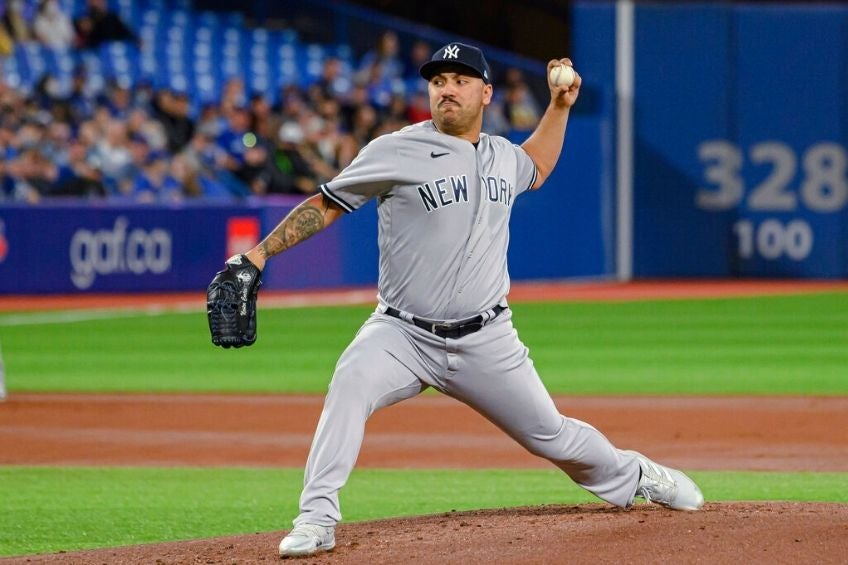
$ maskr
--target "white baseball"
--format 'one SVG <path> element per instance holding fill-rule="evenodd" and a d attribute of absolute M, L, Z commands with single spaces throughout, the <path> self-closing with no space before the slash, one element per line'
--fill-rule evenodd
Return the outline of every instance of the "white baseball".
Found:
<path fill-rule="evenodd" d="M 558 65 L 553 67 L 550 72 L 550 81 L 552 85 L 559 86 L 570 87 L 573 83 L 575 79 L 575 73 L 572 67 L 567 65 Z"/>

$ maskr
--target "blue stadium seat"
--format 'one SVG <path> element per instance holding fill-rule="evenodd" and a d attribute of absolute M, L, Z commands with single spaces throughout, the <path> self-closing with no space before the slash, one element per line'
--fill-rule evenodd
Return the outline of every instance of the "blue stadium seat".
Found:
<path fill-rule="evenodd" d="M 301 87 L 307 87 L 317 81 L 321 74 L 323 63 L 327 53 L 323 45 L 313 43 L 305 46 L 298 50 L 298 54 L 297 61 L 300 73 L 300 83 Z"/>
<path fill-rule="evenodd" d="M 106 81 L 100 59 L 97 53 L 90 51 L 86 51 L 81 54 L 81 64 L 85 67 L 87 88 L 93 92 L 101 92 L 105 87 Z"/>
<path fill-rule="evenodd" d="M 23 72 L 16 56 L 6 57 L 3 64 L 0 68 L 2 78 L 4 83 L 10 87 L 24 90 L 25 88 Z"/>
<path fill-rule="evenodd" d="M 276 50 L 272 63 L 275 67 L 276 83 L 278 88 L 292 84 L 299 84 L 300 80 L 300 75 L 297 58 L 297 48 L 292 44 L 285 43 L 280 45 Z"/>
<path fill-rule="evenodd" d="M 136 46 L 129 42 L 111 42 L 101 46 L 100 51 L 101 66 L 104 76 L 110 79 L 114 79 L 121 83 L 129 86 L 134 85 L 140 73 L 139 52 Z"/>
<path fill-rule="evenodd" d="M 34 42 L 28 42 L 16 45 L 16 52 L 20 51 L 24 60 L 24 63 L 28 69 L 32 80 L 38 80 L 47 70 L 47 64 L 46 59 L 51 52 L 48 48 L 41 44 Z"/>
<path fill-rule="evenodd" d="M 244 28 L 245 26 L 244 15 L 239 12 L 226 12 L 222 14 L 223 20 L 223 24 L 229 27 Z"/>
<path fill-rule="evenodd" d="M 86 0 L 64 0 L 62 7 L 69 6 L 69 12 L 73 18 L 78 16 L 85 12 L 86 6 Z"/>
<path fill-rule="evenodd" d="M 220 96 L 223 82 L 218 76 L 211 74 L 195 74 L 194 91 L 199 102 L 203 104 L 217 101 Z"/>
<path fill-rule="evenodd" d="M 113 10 L 133 31 L 137 31 L 140 27 L 142 23 L 141 3 L 133 0 L 115 0 Z"/>
<path fill-rule="evenodd" d="M 162 21 L 161 14 L 160 10 L 152 9 L 146 9 L 141 14 L 141 26 L 149 26 L 158 27 Z"/>
<path fill-rule="evenodd" d="M 75 58 L 75 52 L 71 50 L 58 50 L 53 53 L 55 63 L 55 67 L 52 72 L 54 72 L 56 77 L 61 80 L 71 77 L 78 61 L 78 56 Z"/>

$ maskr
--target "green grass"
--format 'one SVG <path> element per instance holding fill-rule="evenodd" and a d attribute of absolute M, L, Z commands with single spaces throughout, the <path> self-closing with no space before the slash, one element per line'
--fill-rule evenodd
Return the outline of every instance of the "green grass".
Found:
<path fill-rule="evenodd" d="M 90 468 L 0 467 L 0 500 L 4 501 L 0 518 L 0 556 L 42 553 L 288 529 L 294 516 L 303 473 L 300 469 Z M 341 495 L 345 521 L 359 521 L 386 517 L 419 515 L 450 511 L 546 504 L 574 504 L 599 501 L 553 470 L 356 470 Z M 828 501 L 848 503 L 847 473 L 814 473 L 696 472 L 691 475 L 702 487 L 708 501 L 756 500 Z"/>
<path fill-rule="evenodd" d="M 824 293 L 794 296 L 615 303 L 551 303 L 514 305 L 516 327 L 529 349 L 541 376 L 553 394 L 848 394 L 848 293 Z M 370 306 L 260 310 L 258 343 L 238 351 L 218 349 L 210 345 L 204 312 L 178 313 L 59 323 L 43 323 L 43 314 L 8 314 L 0 316 L 0 339 L 6 364 L 8 388 L 12 391 L 140 391 L 325 392 L 337 358 L 372 309 Z"/>

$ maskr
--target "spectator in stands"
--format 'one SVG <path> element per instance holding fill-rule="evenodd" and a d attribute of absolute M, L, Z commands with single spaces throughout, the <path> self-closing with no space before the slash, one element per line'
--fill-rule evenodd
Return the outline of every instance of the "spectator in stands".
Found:
<path fill-rule="evenodd" d="M 50 120 L 46 127 L 46 131 L 41 144 L 42 153 L 52 162 L 64 167 L 68 162 L 68 150 L 72 137 L 72 129 L 68 122 L 56 120 Z"/>
<path fill-rule="evenodd" d="M 324 146 L 323 152 L 331 155 L 329 163 L 336 169 L 340 170 L 348 165 L 360 150 L 347 133 L 343 123 L 342 108 L 338 98 L 328 98 L 322 100 L 317 107 L 317 112 L 323 121 L 322 142 Z"/>
<path fill-rule="evenodd" d="M 391 96 L 389 103 L 385 109 L 381 112 L 380 117 L 381 121 L 389 120 L 398 123 L 408 125 L 407 118 L 407 100 L 405 95 L 401 93 L 396 93 Z"/>
<path fill-rule="evenodd" d="M 57 88 L 56 79 L 46 72 L 35 84 L 30 97 L 30 101 L 34 103 L 38 108 L 49 111 L 57 110 L 56 98 Z"/>
<path fill-rule="evenodd" d="M 101 44 L 112 41 L 137 41 L 136 36 L 118 15 L 108 9 L 106 0 L 88 0 L 86 12 L 74 22 L 77 34 L 77 46 L 82 49 L 99 47 Z"/>
<path fill-rule="evenodd" d="M 166 90 L 162 90 L 155 95 L 152 106 L 155 118 L 161 123 L 164 129 L 167 141 L 167 149 L 174 154 L 187 145 L 194 133 L 195 126 L 193 121 L 189 116 L 190 109 L 188 96 L 185 92 Z"/>
<path fill-rule="evenodd" d="M 214 167 L 215 158 L 213 154 L 215 147 L 211 137 L 202 132 L 198 131 L 187 146 L 178 154 L 173 157 L 171 164 L 171 176 L 185 187 L 184 191 L 187 196 L 193 196 L 199 191 L 198 196 L 205 198 L 231 198 L 238 194 L 233 194 L 225 184 L 219 180 Z"/>
<path fill-rule="evenodd" d="M 541 116 L 541 107 L 532 94 L 520 69 L 510 68 L 506 71 L 504 79 L 505 93 L 503 101 L 505 113 L 512 127 L 521 131 L 532 130 L 536 126 Z"/>
<path fill-rule="evenodd" d="M 103 175 L 103 182 L 109 192 L 117 194 L 119 190 L 119 181 L 124 170 L 132 161 L 132 156 L 129 147 L 129 142 L 126 122 L 111 118 L 107 112 L 105 120 L 101 119 L 103 107 L 96 112 L 94 121 L 98 131 L 98 138 L 93 147 L 93 157 Z"/>
<path fill-rule="evenodd" d="M 204 196 L 215 198 L 239 196 L 246 194 L 246 190 L 240 181 L 235 181 L 231 184 L 227 184 L 227 179 L 218 168 L 217 164 L 222 157 L 223 151 L 214 142 L 215 136 L 201 127 L 196 132 L 187 146 L 177 155 L 188 169 L 186 174 L 194 175 L 203 190 Z M 180 174 L 174 174 L 172 169 L 173 176 L 179 180 Z"/>
<path fill-rule="evenodd" d="M 366 105 L 371 106 L 371 102 L 369 99 L 368 92 L 363 83 L 357 83 L 354 86 L 348 98 L 342 101 L 340 111 L 342 129 L 347 132 L 352 132 L 354 127 L 354 117 L 359 108 Z"/>
<path fill-rule="evenodd" d="M 110 80 L 107 85 L 104 95 L 100 98 L 101 103 L 108 108 L 112 117 L 121 120 L 127 120 L 130 114 L 134 108 L 132 95 L 127 84 L 122 84 L 115 80 Z"/>
<path fill-rule="evenodd" d="M 374 138 L 379 124 L 378 119 L 378 115 L 374 107 L 368 104 L 365 104 L 358 107 L 354 112 L 351 127 L 350 135 L 359 147 L 364 147 L 368 142 Z"/>
<path fill-rule="evenodd" d="M 496 135 L 507 136 L 513 128 L 512 124 L 506 116 L 505 112 L 503 99 L 498 97 L 493 97 L 489 105 L 484 113 L 483 119 L 482 130 L 491 135 Z"/>
<path fill-rule="evenodd" d="M 403 77 L 409 92 L 418 92 L 427 93 L 427 85 L 426 81 L 422 81 L 419 72 L 420 67 L 425 63 L 429 61 L 434 50 L 428 42 L 419 39 L 414 42 L 410 50 Z"/>
<path fill-rule="evenodd" d="M 130 157 L 130 161 L 122 168 L 118 174 L 117 185 L 117 191 L 118 195 L 127 196 L 131 195 L 133 191 L 133 187 L 137 178 L 143 174 L 144 167 L 151 152 L 151 147 L 143 135 L 136 133 L 130 133 L 128 147 Z"/>
<path fill-rule="evenodd" d="M 393 96 L 400 90 L 402 90 L 402 84 L 398 80 L 387 77 L 382 71 L 382 67 L 380 63 L 376 63 L 370 67 L 370 73 L 367 77 L 365 85 L 370 102 L 381 111 L 384 111 L 389 105 Z"/>
<path fill-rule="evenodd" d="M 41 122 L 30 116 L 23 120 L 17 130 L 14 143 L 18 150 L 22 152 L 32 149 L 40 149 L 46 134 L 46 128 Z"/>
<path fill-rule="evenodd" d="M 255 133 L 262 140 L 269 141 L 273 139 L 274 135 L 274 121 L 272 113 L 271 105 L 265 95 L 260 92 L 255 92 L 250 97 L 249 105 L 250 117 L 250 122 L 249 129 Z"/>
<path fill-rule="evenodd" d="M 249 187 L 252 194 L 259 195 L 297 192 L 293 188 L 293 180 L 276 166 L 268 147 L 264 141 L 258 141 L 247 148 L 244 154 L 244 164 L 236 173 L 237 177 Z"/>
<path fill-rule="evenodd" d="M 9 170 L 9 166 L 13 154 L 11 151 L 7 151 L 6 140 L 4 140 L 10 132 L 5 128 L 0 128 L 0 158 L 0 186 L 0 202 L 13 199 L 14 181 Z"/>
<path fill-rule="evenodd" d="M 61 8 L 57 0 L 41 0 L 38 7 L 38 11 L 33 24 L 33 30 L 36 37 L 40 42 L 53 49 L 66 50 L 73 46 L 76 36 L 71 18 Z"/>
<path fill-rule="evenodd" d="M 8 56 L 13 54 L 14 50 L 14 41 L 5 26 L 0 25 L 0 56 Z"/>
<path fill-rule="evenodd" d="M 34 204 L 40 202 L 40 195 L 37 189 L 30 184 L 26 182 L 26 177 L 30 174 L 31 168 L 21 154 L 15 158 L 5 161 L 3 169 L 5 175 L 4 184 L 4 191 L 6 198 L 13 201 Z"/>
<path fill-rule="evenodd" d="M 196 173 L 206 170 L 214 172 L 216 160 L 214 153 L 218 149 L 214 143 L 215 136 L 201 128 L 198 128 L 187 146 L 179 153 L 185 160 L 190 169 Z"/>
<path fill-rule="evenodd" d="M 232 76 L 226 81 L 222 90 L 220 103 L 219 105 L 221 113 L 224 118 L 229 118 L 229 114 L 235 109 L 243 108 L 248 102 L 245 90 L 244 82 L 240 76 Z"/>
<path fill-rule="evenodd" d="M 429 99 L 426 91 L 424 92 L 417 91 L 410 94 L 408 103 L 406 116 L 408 121 L 412 124 L 431 119 L 431 113 L 429 105 Z"/>
<path fill-rule="evenodd" d="M 293 85 L 286 85 L 283 89 L 280 96 L 280 100 L 274 111 L 278 114 L 282 121 L 293 120 L 298 120 L 301 115 L 307 110 L 307 105 L 305 100 L 303 94 L 297 86 Z"/>
<path fill-rule="evenodd" d="M 216 160 L 215 164 L 218 178 L 224 183 L 233 194 L 246 196 L 250 194 L 250 187 L 241 179 L 250 177 L 246 170 L 240 177 L 238 172 L 246 165 L 245 156 L 251 138 L 255 144 L 256 135 L 249 131 L 250 119 L 250 114 L 246 106 L 233 106 L 229 111 L 224 127 L 216 137 L 214 142 L 216 149 L 213 153 Z"/>
<path fill-rule="evenodd" d="M 287 192 L 310 194 L 316 192 L 318 187 L 318 181 L 317 176 L 304 156 L 302 149 L 305 137 L 301 127 L 297 122 L 289 121 L 282 124 L 278 133 L 278 141 L 273 157 L 276 167 L 291 179 L 291 189 Z"/>
<path fill-rule="evenodd" d="M 199 198 L 204 196 L 204 188 L 201 183 L 200 178 L 191 168 L 187 161 L 187 159 L 184 155 L 180 154 L 171 158 L 169 166 L 169 173 L 171 178 L 178 183 L 181 188 L 183 196 L 190 198 Z"/>
<path fill-rule="evenodd" d="M 2 113 L 0 113 L 0 201 L 4 201 L 12 198 L 13 186 L 13 181 L 7 169 L 8 163 L 13 159 L 16 154 L 14 147 L 15 134 L 15 130 L 10 123 L 11 112 L 7 114 L 11 107 L 6 97 L 6 93 L 1 92 L 4 86 L 0 81 L 0 104 L 2 104 Z"/>
<path fill-rule="evenodd" d="M 33 37 L 30 24 L 25 15 L 25 3 L 21 0 L 10 0 L 2 17 L 2 26 L 7 35 L 15 43 L 31 41 Z"/>
<path fill-rule="evenodd" d="M 152 106 L 155 96 L 155 92 L 153 87 L 149 78 L 145 77 L 141 77 L 137 79 L 130 92 L 132 101 L 131 105 L 135 108 L 139 108 L 152 113 Z"/>
<path fill-rule="evenodd" d="M 350 77 L 343 74 L 343 67 L 342 62 L 337 58 L 333 57 L 329 57 L 324 60 L 320 77 L 314 85 L 320 93 L 324 99 L 342 99 L 348 95 L 352 87 L 352 82 Z"/>
<path fill-rule="evenodd" d="M 132 187 L 131 195 L 136 201 L 144 203 L 169 203 L 178 202 L 183 199 L 182 188 L 178 182 L 169 174 L 167 155 L 161 151 L 151 151 L 146 160 L 142 170 L 142 174 L 137 177 Z"/>
<path fill-rule="evenodd" d="M 167 145 L 167 136 L 164 126 L 158 120 L 151 118 L 148 112 L 142 108 L 137 107 L 132 109 L 126 122 L 128 135 L 138 135 L 144 138 L 150 147 L 156 149 L 164 149 Z"/>
<path fill-rule="evenodd" d="M 223 131 L 226 125 L 226 121 L 222 116 L 220 107 L 216 103 L 209 102 L 202 105 L 196 121 L 196 131 L 201 131 L 206 133 L 215 138 Z"/>
<path fill-rule="evenodd" d="M 312 113 L 301 120 L 304 136 L 304 142 L 300 145 L 299 150 L 310 166 L 319 185 L 338 175 L 339 170 L 337 166 L 339 146 L 341 133 L 336 131 L 337 123 L 334 119 L 326 120 L 316 113 Z"/>
<path fill-rule="evenodd" d="M 387 30 L 381 34 L 375 47 L 364 54 L 360 62 L 358 73 L 359 80 L 371 81 L 381 79 L 402 79 L 404 74 L 404 66 L 399 56 L 400 46 L 397 34 L 393 31 Z"/>
<path fill-rule="evenodd" d="M 245 137 L 249 132 L 250 120 L 250 114 L 245 106 L 234 106 L 228 114 L 226 126 L 216 139 L 216 144 L 223 150 L 225 157 L 217 164 L 232 172 L 236 172 L 244 163 L 244 153 L 246 152 Z"/>
<path fill-rule="evenodd" d="M 50 196 L 102 197 L 107 195 L 101 179 L 102 175 L 99 170 L 90 163 L 88 157 L 88 148 L 80 140 L 71 140 L 67 153 L 67 163 L 59 167 L 58 178 L 50 191 Z"/>
<path fill-rule="evenodd" d="M 85 65 L 78 65 L 74 70 L 72 77 L 71 91 L 67 98 L 61 102 L 65 106 L 73 123 L 79 123 L 89 119 L 94 115 L 95 103 L 93 93 L 88 91 L 88 73 Z"/>
<path fill-rule="evenodd" d="M 59 176 L 58 167 L 48 159 L 35 147 L 24 146 L 17 158 L 7 163 L 6 172 L 12 178 L 13 196 L 15 200 L 31 203 L 38 203 L 43 196 L 49 194 L 53 185 Z"/>

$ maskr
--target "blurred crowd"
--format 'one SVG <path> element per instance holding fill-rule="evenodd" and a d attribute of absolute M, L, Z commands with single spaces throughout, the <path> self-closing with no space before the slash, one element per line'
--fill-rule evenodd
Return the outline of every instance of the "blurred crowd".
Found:
<path fill-rule="evenodd" d="M 252 195 L 310 193 L 339 173 L 372 138 L 430 118 L 426 82 L 418 77 L 418 67 L 432 55 L 433 46 L 418 40 L 404 57 L 396 33 L 387 30 L 352 69 L 333 57 L 325 59 L 320 78 L 305 89 L 295 84 L 283 86 L 276 104 L 261 94 L 248 92 L 241 77 L 230 77 L 219 100 L 199 106 L 186 92 L 156 89 L 143 82 L 130 86 L 111 82 L 102 91 L 92 92 L 83 66 L 75 71 L 70 95 L 59 96 L 46 75 L 26 94 L 0 82 L 0 201 L 36 203 L 50 197 L 77 197 L 144 202 L 177 202 L 194 198 L 238 198 Z M 105 0 L 88 0 L 88 12 L 73 22 L 54 0 L 41 1 L 35 14 L 29 20 L 21 13 L 19 0 L 8 1 L 0 29 L 0 63 L 16 42 L 39 41 L 51 47 L 85 49 L 110 40 L 137 40 L 132 31 L 107 9 Z M 486 114 L 484 131 L 497 134 L 534 128 L 542 112 L 519 69 L 508 69 L 495 87 L 495 99 Z"/>

